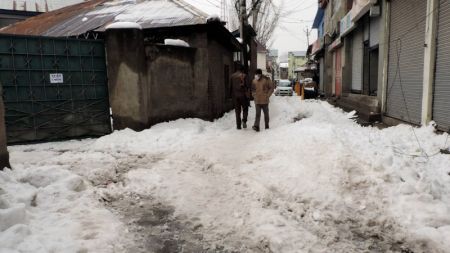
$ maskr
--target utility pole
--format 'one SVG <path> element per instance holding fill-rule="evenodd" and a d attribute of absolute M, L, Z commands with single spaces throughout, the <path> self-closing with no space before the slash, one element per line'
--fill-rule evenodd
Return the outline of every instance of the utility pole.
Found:
<path fill-rule="evenodd" d="M 308 27 L 306 27 L 304 31 L 305 31 L 307 39 L 307 49 L 309 46 L 309 37 L 311 33 L 311 29 L 310 31 Z M 308 55 L 308 59 L 309 61 L 309 57 Z"/>
<path fill-rule="evenodd" d="M 308 27 L 306 27 L 304 31 L 306 33 L 307 39 L 307 47 L 309 47 L 309 37 L 311 33 L 311 29 L 310 31 Z"/>

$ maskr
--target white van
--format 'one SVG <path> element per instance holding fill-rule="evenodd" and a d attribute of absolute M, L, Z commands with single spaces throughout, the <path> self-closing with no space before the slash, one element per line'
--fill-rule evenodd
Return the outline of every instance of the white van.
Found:
<path fill-rule="evenodd" d="M 292 85 L 290 81 L 286 79 L 283 79 L 279 81 L 274 93 L 277 97 L 278 95 L 282 96 L 286 95 L 287 96 L 292 96 L 293 94 L 293 89 Z"/>

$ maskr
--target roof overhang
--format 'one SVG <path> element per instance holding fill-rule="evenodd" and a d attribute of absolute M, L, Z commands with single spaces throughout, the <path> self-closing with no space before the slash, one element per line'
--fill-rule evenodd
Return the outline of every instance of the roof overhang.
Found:
<path fill-rule="evenodd" d="M 329 52 L 332 52 L 339 48 L 343 45 L 341 37 L 339 37 L 333 41 L 328 47 Z"/>
<path fill-rule="evenodd" d="M 340 22 L 340 32 L 341 32 L 340 36 L 343 37 L 344 37 L 355 29 L 358 26 L 352 20 L 352 11 L 348 12 Z"/>
<path fill-rule="evenodd" d="M 322 37 L 320 38 L 319 38 L 311 44 L 311 55 L 315 55 L 317 54 L 323 49 L 324 45 L 324 38 Z"/>
<path fill-rule="evenodd" d="M 354 0 L 353 3 L 352 9 L 350 10 L 351 14 L 351 21 L 356 23 L 356 22 L 368 12 L 373 5 L 377 4 L 377 0 Z"/>

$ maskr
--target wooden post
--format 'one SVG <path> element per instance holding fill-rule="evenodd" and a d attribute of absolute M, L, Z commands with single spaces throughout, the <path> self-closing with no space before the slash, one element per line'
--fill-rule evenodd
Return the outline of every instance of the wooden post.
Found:
<path fill-rule="evenodd" d="M 301 100 L 305 100 L 304 85 L 305 84 L 301 85 Z"/>

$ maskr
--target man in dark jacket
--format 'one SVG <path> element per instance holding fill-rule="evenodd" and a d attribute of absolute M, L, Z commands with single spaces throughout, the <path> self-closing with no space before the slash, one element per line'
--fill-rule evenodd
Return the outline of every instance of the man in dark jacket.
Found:
<path fill-rule="evenodd" d="M 248 113 L 249 101 L 247 97 L 248 86 L 246 84 L 245 79 L 246 81 L 246 76 L 241 65 L 236 65 L 236 72 L 231 75 L 231 90 L 234 104 L 235 108 L 236 119 L 237 129 L 247 128 L 247 121 Z M 241 120 L 241 110 L 243 115 Z"/>

